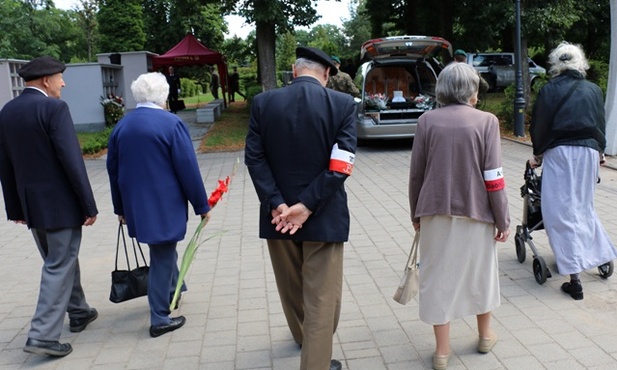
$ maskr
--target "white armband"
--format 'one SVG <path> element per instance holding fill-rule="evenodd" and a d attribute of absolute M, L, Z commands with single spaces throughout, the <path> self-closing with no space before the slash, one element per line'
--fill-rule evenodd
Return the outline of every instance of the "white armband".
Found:
<path fill-rule="evenodd" d="M 332 149 L 329 165 L 329 170 L 332 171 L 342 173 L 350 176 L 354 166 L 355 154 L 351 152 L 339 149 L 338 147 L 338 143 L 335 143 Z"/>
<path fill-rule="evenodd" d="M 486 189 L 489 192 L 497 191 L 501 190 L 505 188 L 505 181 L 502 167 L 498 168 L 484 171 L 483 175 L 484 177 L 484 181 Z"/>

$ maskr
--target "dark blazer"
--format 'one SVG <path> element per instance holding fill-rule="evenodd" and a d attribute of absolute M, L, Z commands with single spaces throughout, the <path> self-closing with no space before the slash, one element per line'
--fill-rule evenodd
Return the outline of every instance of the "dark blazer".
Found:
<path fill-rule="evenodd" d="M 533 145 L 534 156 L 542 154 L 547 150 L 561 145 L 580 146 L 589 147 L 603 153 L 607 144 L 605 136 L 606 126 L 603 93 L 599 86 L 585 79 L 583 75 L 573 70 L 566 70 L 556 77 L 552 79 L 540 90 L 533 108 L 531 123 L 529 130 Z M 572 86 L 579 80 L 580 83 L 556 113 L 555 111 Z M 571 131 L 559 131 L 554 126 L 554 122 L 558 122 L 557 127 L 573 127 Z"/>
<path fill-rule="evenodd" d="M 45 96 L 39 89 L 25 88 L 21 95 L 7 103 L 0 112 L 0 173 L 8 220 L 25 220 L 30 228 L 47 229 L 70 228 L 82 225 L 87 217 L 93 217 L 98 213 L 68 106 L 63 100 Z"/>
<path fill-rule="evenodd" d="M 172 75 L 166 75 L 167 82 L 169 86 L 169 92 L 168 99 L 174 99 L 174 100 L 178 98 L 178 88 L 179 90 L 181 85 L 180 78 L 175 73 L 172 77 Z"/>
<path fill-rule="evenodd" d="M 107 166 L 110 182 L 114 213 L 125 217 L 130 237 L 136 237 L 138 241 L 150 244 L 162 244 L 180 241 L 184 238 L 187 228 L 188 202 L 192 203 L 195 214 L 205 214 L 210 210 L 205 189 L 188 129 L 178 116 L 157 108 L 138 107 L 123 117 L 118 123 L 111 134 L 108 147 Z"/>
<path fill-rule="evenodd" d="M 288 86 L 259 94 L 255 97 L 251 107 L 249 130 L 246 140 L 245 161 L 261 203 L 260 218 L 260 237 L 268 239 L 291 239 L 304 241 L 341 242 L 348 240 L 350 219 L 344 183 L 348 176 L 340 173 L 329 171 L 330 156 L 334 144 L 338 143 L 339 149 L 355 153 L 356 147 L 356 104 L 351 96 L 324 87 L 313 77 L 305 76 L 297 78 Z M 284 203 L 290 206 L 300 201 L 313 213 L 294 236 L 277 232 L 271 222 L 271 210 Z"/>

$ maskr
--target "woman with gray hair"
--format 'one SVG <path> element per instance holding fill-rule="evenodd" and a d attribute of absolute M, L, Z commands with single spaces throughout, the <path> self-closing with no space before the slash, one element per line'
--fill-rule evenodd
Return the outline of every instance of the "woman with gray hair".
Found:
<path fill-rule="evenodd" d="M 579 274 L 585 270 L 599 266 L 602 276 L 608 276 L 609 262 L 616 258 L 617 254 L 594 209 L 594 193 L 599 174 L 599 167 L 603 162 L 603 154 L 606 144 L 603 93 L 599 87 L 585 78 L 589 65 L 580 46 L 563 42 L 549 54 L 551 80 L 540 90 L 533 109 L 530 131 L 534 154 L 529 163 L 533 169 L 543 164 L 542 179 L 542 215 L 550 246 L 554 253 L 559 273 L 570 276 L 570 282 L 563 283 L 560 289 L 576 300 L 583 300 L 583 290 Z"/>
<path fill-rule="evenodd" d="M 185 237 L 189 201 L 193 207 L 194 213 L 204 218 L 209 217 L 209 208 L 207 196 L 188 129 L 178 116 L 164 110 L 169 88 L 165 76 L 159 73 L 147 73 L 139 76 L 130 86 L 138 106 L 120 120 L 112 131 L 108 144 L 107 165 L 114 211 L 121 223 L 126 223 L 129 234 L 140 242 L 148 244 L 150 252 L 150 266 L 148 282 L 148 300 L 150 307 L 150 336 L 156 337 L 179 328 L 185 324 L 184 316 L 170 317 L 170 304 L 178 279 L 177 255 L 176 246 Z"/>
<path fill-rule="evenodd" d="M 508 239 L 510 221 L 501 158 L 499 122 L 493 114 L 475 109 L 479 84 L 479 78 L 472 66 L 462 63 L 450 63 L 439 75 L 436 87 L 438 109 L 426 112 L 419 119 L 412 149 L 409 188 L 410 212 L 414 229 L 420 231 L 419 304 L 420 320 L 433 325 L 436 341 L 436 348 L 433 358 L 433 369 L 446 369 L 451 353 L 449 338 L 450 320 L 476 314 L 479 336 L 477 352 L 490 353 L 498 338 L 491 328 L 491 311 L 500 306 L 500 297 L 496 241 L 504 242 Z"/>

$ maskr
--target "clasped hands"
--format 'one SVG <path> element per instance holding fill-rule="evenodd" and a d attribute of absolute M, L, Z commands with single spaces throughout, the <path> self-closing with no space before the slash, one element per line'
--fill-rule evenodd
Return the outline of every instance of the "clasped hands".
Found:
<path fill-rule="evenodd" d="M 288 232 L 291 236 L 297 232 L 312 213 L 303 203 L 296 203 L 290 207 L 286 204 L 283 203 L 271 211 L 272 219 L 271 223 L 276 226 L 276 230 L 284 234 Z"/>

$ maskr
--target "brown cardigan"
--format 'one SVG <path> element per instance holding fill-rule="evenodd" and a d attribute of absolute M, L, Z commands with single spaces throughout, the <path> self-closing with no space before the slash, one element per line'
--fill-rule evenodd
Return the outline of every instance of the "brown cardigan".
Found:
<path fill-rule="evenodd" d="M 489 186 L 485 181 L 485 171 L 500 169 L 502 165 L 499 126 L 498 120 L 493 114 L 481 111 L 466 105 L 450 105 L 423 114 L 419 119 L 412 150 L 409 187 L 409 197 L 412 221 L 420 223 L 420 217 L 435 215 L 465 216 L 483 222 L 494 223 L 499 231 L 504 231 L 508 229 L 510 222 L 507 197 L 504 186 Z M 503 179 L 496 182 L 503 184 Z"/>

